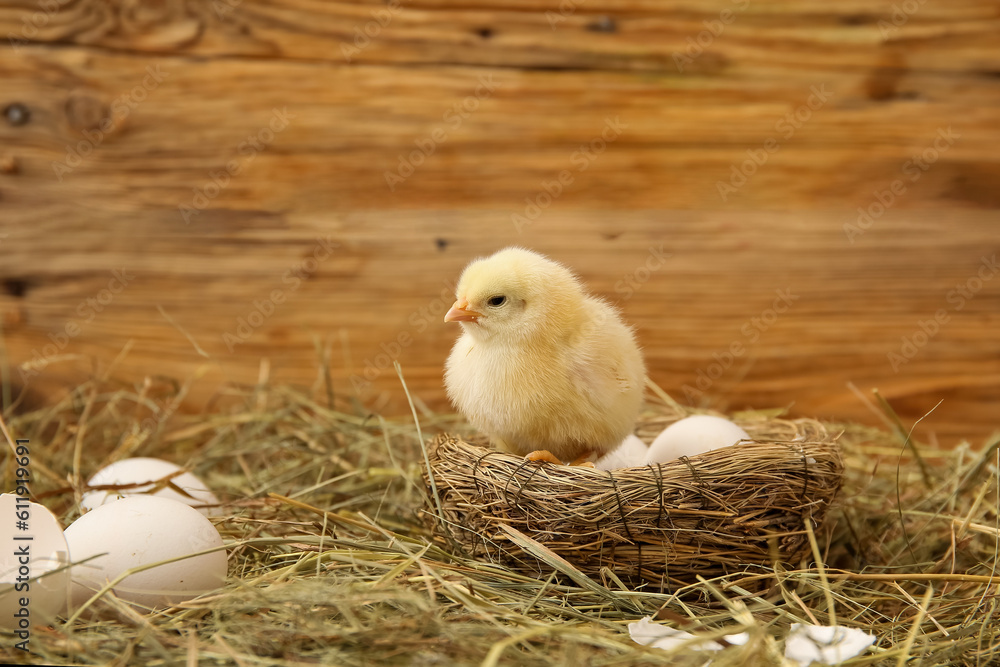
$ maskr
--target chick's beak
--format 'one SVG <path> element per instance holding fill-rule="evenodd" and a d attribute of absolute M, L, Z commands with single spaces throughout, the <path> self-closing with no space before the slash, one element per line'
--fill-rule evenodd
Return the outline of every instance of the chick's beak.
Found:
<path fill-rule="evenodd" d="M 476 322 L 479 317 L 483 317 L 481 313 L 468 309 L 468 302 L 464 299 L 460 299 L 455 302 L 451 308 L 446 314 L 444 318 L 444 322 Z"/>

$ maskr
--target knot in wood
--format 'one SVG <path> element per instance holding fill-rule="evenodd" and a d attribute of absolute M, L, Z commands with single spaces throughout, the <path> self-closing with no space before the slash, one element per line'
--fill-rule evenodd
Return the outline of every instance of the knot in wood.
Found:
<path fill-rule="evenodd" d="M 93 130 L 98 129 L 104 119 L 110 117 L 110 110 L 106 104 L 94 96 L 84 93 L 72 93 L 66 102 L 65 109 L 68 123 L 71 127 L 78 130 Z"/>

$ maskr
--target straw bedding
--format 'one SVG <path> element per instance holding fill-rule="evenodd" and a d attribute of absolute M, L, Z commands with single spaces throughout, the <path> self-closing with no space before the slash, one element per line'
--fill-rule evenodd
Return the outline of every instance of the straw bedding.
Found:
<path fill-rule="evenodd" d="M 426 513 L 442 543 L 464 548 L 470 556 L 493 561 L 528 575 L 541 576 L 553 571 L 548 562 L 553 553 L 589 576 L 607 581 L 609 573 L 631 586 L 646 584 L 646 590 L 669 591 L 698 579 L 744 572 L 757 573 L 776 558 L 795 563 L 810 547 L 803 520 L 821 524 L 842 483 L 844 466 L 839 448 L 821 424 L 813 420 L 756 419 L 740 423 L 755 440 L 663 464 L 605 472 L 588 468 L 524 462 L 523 458 L 477 446 L 443 433 L 434 439 L 429 448 L 431 478 L 424 470 L 430 498 L 439 495 L 441 516 L 433 508 Z M 645 418 L 638 431 L 648 438 L 683 415 L 662 412 Z"/>
<path fill-rule="evenodd" d="M 86 382 L 55 403 L 33 410 L 15 408 L 5 414 L 13 435 L 32 440 L 33 494 L 67 525 L 79 516 L 78 501 L 90 474 L 111 461 L 130 456 L 158 456 L 189 467 L 223 500 L 223 514 L 213 520 L 227 544 L 230 568 L 226 586 L 175 608 L 147 612 L 129 608 L 110 593 L 93 603 L 101 618 L 78 615 L 33 629 L 29 654 L 16 650 L 10 632 L 0 631 L 0 663 L 123 665 L 399 665 L 475 667 L 573 665 L 737 666 L 782 664 L 782 648 L 792 623 L 815 623 L 864 629 L 877 637 L 871 651 L 845 663 L 850 666 L 980 667 L 1000 662 L 1000 575 L 996 572 L 1000 538 L 1000 434 L 984 443 L 934 443 L 931 416 L 912 435 L 883 400 L 883 430 L 855 424 L 824 424 L 844 455 L 844 487 L 821 525 L 804 524 L 812 549 L 800 560 L 782 558 L 729 575 L 709 577 L 668 593 L 625 584 L 610 566 L 594 579 L 540 541 L 547 536 L 534 531 L 543 517 L 531 515 L 532 524 L 505 528 L 503 546 L 519 546 L 534 569 L 518 571 L 484 548 L 472 559 L 469 547 L 428 530 L 423 519 L 437 512 L 437 500 L 425 494 L 421 471 L 430 456 L 426 437 L 445 432 L 477 444 L 477 435 L 461 417 L 429 412 L 414 395 L 413 416 L 386 420 L 334 391 L 321 372 L 312 390 L 269 384 L 264 373 L 253 387 L 226 387 L 204 415 L 177 414 L 189 385 L 153 378 L 135 386 L 104 378 Z M 746 631 L 748 642 L 711 655 L 685 647 L 669 652 L 636 645 L 625 626 L 646 615 L 705 638 Z M 730 415 L 758 440 L 793 441 L 802 422 L 782 421 L 777 411 Z M 637 434 L 648 441 L 669 422 L 697 411 L 675 405 L 662 392 L 651 396 Z M 5 448 L 0 459 L 3 488 L 10 489 L 14 466 Z M 536 475 L 586 474 L 543 467 Z M 627 538 L 616 543 L 615 562 L 620 561 Z M 498 467 L 503 457 L 491 454 L 483 463 Z M 828 440 L 814 435 L 796 444 Z"/>

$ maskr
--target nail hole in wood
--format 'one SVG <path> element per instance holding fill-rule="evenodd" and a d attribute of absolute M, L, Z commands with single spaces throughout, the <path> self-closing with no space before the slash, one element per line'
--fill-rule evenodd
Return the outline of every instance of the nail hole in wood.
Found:
<path fill-rule="evenodd" d="M 20 126 L 29 122 L 30 118 L 30 111 L 24 104 L 17 102 L 8 105 L 4 110 L 4 116 L 9 124 L 13 126 Z"/>

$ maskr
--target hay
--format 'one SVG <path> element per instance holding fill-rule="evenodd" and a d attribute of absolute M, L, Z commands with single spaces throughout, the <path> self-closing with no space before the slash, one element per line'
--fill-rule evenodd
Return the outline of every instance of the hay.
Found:
<path fill-rule="evenodd" d="M 443 513 L 426 512 L 442 543 L 462 546 L 470 557 L 490 560 L 533 577 L 550 573 L 552 556 L 562 558 L 587 575 L 608 584 L 612 576 L 630 586 L 665 592 L 708 578 L 737 573 L 758 573 L 777 558 L 796 563 L 810 547 L 804 521 L 821 524 L 842 483 L 843 463 L 838 447 L 820 423 L 813 420 L 756 419 L 740 423 L 755 440 L 665 464 L 604 472 L 588 468 L 526 463 L 522 458 L 476 446 L 442 433 L 430 446 L 430 472 L 424 475 L 428 488 L 435 479 Z M 678 411 L 649 415 L 640 426 L 641 432 L 658 431 L 684 415 Z M 511 528 L 524 534 L 512 537 Z"/>
<path fill-rule="evenodd" d="M 54 511 L 66 525 L 76 518 L 82 480 L 111 460 L 128 456 L 157 456 L 188 466 L 222 498 L 225 516 L 213 519 L 229 547 L 229 579 L 222 589 L 180 606 L 147 614 L 131 610 L 109 594 L 95 604 L 111 615 L 34 627 L 27 656 L 13 648 L 12 635 L 0 631 L 0 663 L 107 665 L 428 665 L 701 665 L 780 665 L 781 646 L 791 623 L 832 623 L 865 629 L 879 637 L 872 652 L 849 661 L 848 665 L 984 666 L 1000 661 L 1000 601 L 995 566 L 1000 541 L 997 438 L 976 451 L 965 443 L 940 449 L 922 441 L 906 447 L 898 434 L 852 424 L 824 424 L 829 433 L 838 433 L 844 460 L 844 489 L 815 535 L 816 547 L 800 560 L 774 560 L 758 574 L 738 573 L 709 578 L 669 593 L 638 590 L 615 580 L 610 571 L 595 579 L 564 560 L 552 559 L 546 574 L 531 576 L 439 543 L 415 513 L 434 504 L 423 491 L 421 442 L 412 419 L 381 419 L 331 391 L 321 382 L 314 390 L 267 384 L 226 388 L 203 415 L 176 415 L 185 387 L 155 378 L 135 386 L 104 379 L 87 382 L 55 405 L 7 417 L 14 436 L 31 438 L 34 498 Z M 750 640 L 711 656 L 688 649 L 668 653 L 634 645 L 626 624 L 650 614 L 708 638 L 745 630 Z M 457 416 L 430 414 L 414 396 L 423 434 L 447 432 L 473 442 L 476 434 Z M 653 396 L 643 423 L 652 429 L 685 411 Z M 0 462 L 0 484 L 11 489 L 14 465 L 5 447 Z M 734 414 L 742 423 L 773 420 L 777 413 Z M 926 480 L 911 452 L 919 450 L 930 472 Z"/>

